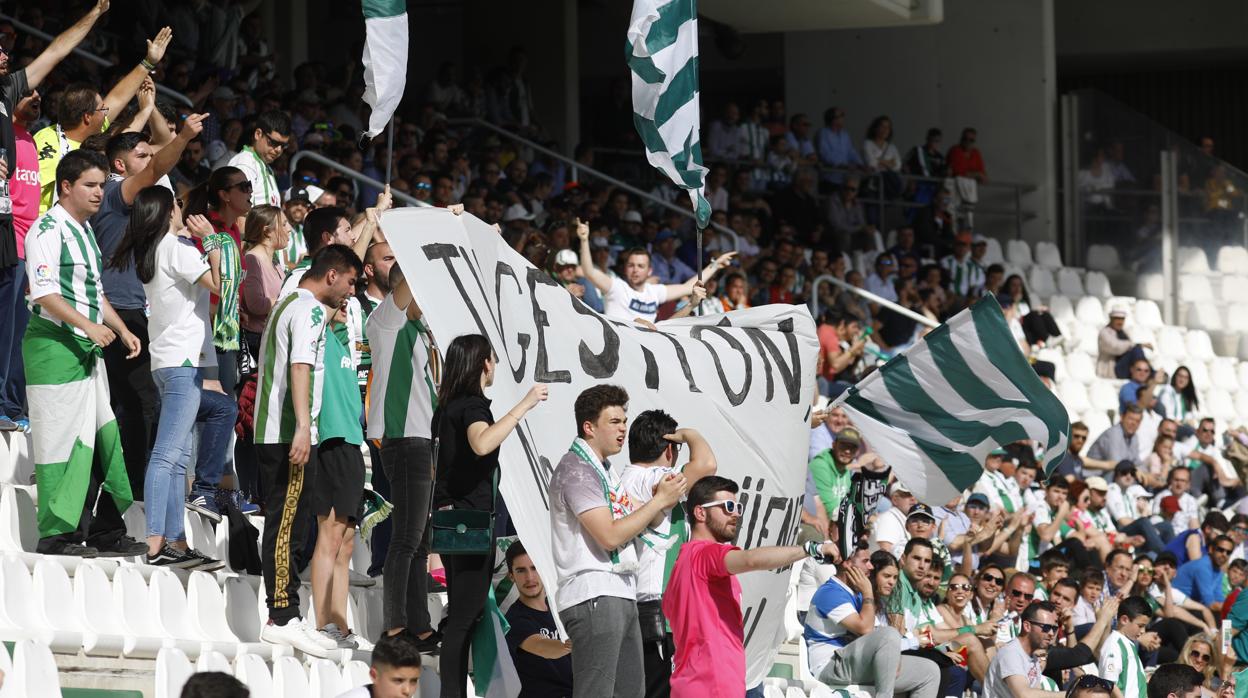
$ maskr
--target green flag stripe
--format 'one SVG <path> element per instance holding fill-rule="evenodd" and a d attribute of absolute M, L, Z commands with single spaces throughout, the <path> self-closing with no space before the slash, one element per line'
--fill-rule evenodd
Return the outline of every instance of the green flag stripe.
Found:
<path fill-rule="evenodd" d="M 979 421 L 958 419 L 944 410 L 928 395 L 915 377 L 905 356 L 901 356 L 889 366 L 890 370 L 882 372 L 882 379 L 888 392 L 900 408 L 913 413 L 952 441 L 969 448 L 980 444 L 984 434 L 990 431 L 990 426 Z"/>
<path fill-rule="evenodd" d="M 639 56 L 634 53 L 631 45 L 628 45 L 626 40 L 626 48 L 627 62 L 631 71 L 645 82 L 649 84 L 661 84 L 666 76 L 654 63 L 653 59 L 648 56 Z"/>
<path fill-rule="evenodd" d="M 393 17 L 406 13 L 406 0 L 363 0 L 362 4 L 363 12 L 364 19 L 375 19 Z"/>
<path fill-rule="evenodd" d="M 642 139 L 644 146 L 648 152 L 659 153 L 663 153 L 667 152 L 667 146 L 657 128 L 653 120 L 646 118 L 634 112 L 633 116 L 635 125 L 639 135 Z"/>
<path fill-rule="evenodd" d="M 660 128 L 683 106 L 694 99 L 698 89 L 698 56 L 691 56 L 684 65 L 670 80 L 667 88 L 659 98 L 654 115 L 654 123 Z"/>
<path fill-rule="evenodd" d="M 1030 410 L 1045 423 L 1049 430 L 1049 438 L 1045 449 L 1052 449 L 1069 430 L 1069 423 L 1066 409 L 1055 395 L 1047 389 L 1013 342 L 1011 334 L 994 296 L 988 295 L 972 307 L 972 318 L 982 346 L 990 362 L 997 366 L 1012 384 L 1031 401 Z M 1049 463 L 1054 468 L 1060 460 L 1060 455 Z"/>
<path fill-rule="evenodd" d="M 651 25 L 646 37 L 646 48 L 651 56 L 675 43 L 681 26 L 695 18 L 696 12 L 694 5 L 694 0 L 675 0 L 659 8 L 659 18 Z"/>
<path fill-rule="evenodd" d="M 911 434 L 910 438 L 940 469 L 944 475 L 957 490 L 964 490 L 973 486 L 979 479 L 983 472 L 983 467 L 981 462 L 971 454 L 952 450 L 944 446 L 938 445 L 917 437 Z"/>

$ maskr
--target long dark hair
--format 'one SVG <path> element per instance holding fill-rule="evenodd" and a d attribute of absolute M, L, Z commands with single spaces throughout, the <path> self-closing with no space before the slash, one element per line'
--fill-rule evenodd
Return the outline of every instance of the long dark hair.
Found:
<path fill-rule="evenodd" d="M 187 192 L 186 205 L 183 213 L 184 217 L 192 215 L 205 215 L 211 210 L 216 211 L 220 205 L 219 191 L 227 188 L 232 177 L 245 174 L 239 169 L 232 166 L 223 166 L 213 171 L 209 178 Z"/>
<path fill-rule="evenodd" d="M 484 336 L 477 333 L 456 337 L 451 343 L 446 352 L 437 399 L 439 406 L 446 406 L 459 397 L 483 395 L 480 382 L 486 360 L 492 358 L 493 352 L 489 340 Z"/>
<path fill-rule="evenodd" d="M 1026 283 L 1020 274 L 1013 274 L 1008 277 L 1003 285 L 1003 289 L 1008 295 L 1010 282 L 1016 278 L 1019 280 L 1020 294 L 1020 300 L 1025 303 L 1030 307 L 1031 303 L 1027 289 Z"/>
<path fill-rule="evenodd" d="M 159 241 L 168 232 L 174 204 L 173 193 L 161 186 L 150 186 L 143 189 L 136 195 L 123 237 L 108 264 L 110 268 L 125 271 L 133 263 L 140 281 L 147 284 L 154 277 L 156 269 L 155 259 Z"/>
<path fill-rule="evenodd" d="M 1182 396 L 1186 403 L 1189 411 L 1194 411 L 1199 409 L 1199 401 L 1192 377 L 1191 371 L 1185 365 L 1176 368 L 1174 374 L 1171 378 L 1170 385 Z M 1182 389 L 1178 389 L 1175 385 L 1175 379 L 1180 370 L 1187 372 L 1188 379 L 1188 383 L 1186 387 Z"/>

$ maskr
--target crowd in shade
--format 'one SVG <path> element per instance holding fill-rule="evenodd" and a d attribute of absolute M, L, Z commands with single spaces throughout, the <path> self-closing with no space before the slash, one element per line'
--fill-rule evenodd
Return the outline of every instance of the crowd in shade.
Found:
<path fill-rule="evenodd" d="M 745 652 L 737 574 L 801 565 L 797 602 L 810 675 L 826 685 L 910 696 L 1233 696 L 1236 666 L 1248 660 L 1248 599 L 1247 434 L 1207 417 L 1191 370 L 1154 367 L 1150 345 L 1131 340 L 1125 312 L 1112 310 L 1098 339 L 1097 375 L 1120 391 L 1112 425 L 1101 434 L 1076 421 L 1065 460 L 1047 473 L 1034 442 L 1008 443 L 985 458 L 981 479 L 949 502 L 920 502 L 833 400 L 929 329 L 898 306 L 936 323 L 985 298 L 1000 305 L 1019 350 L 1030 357 L 1066 341 L 1046 306 L 989 254 L 991 234 L 976 223 L 977 187 L 988 179 L 974 127 L 946 149 L 938 127 L 901 155 L 888 116 L 875 117 L 861 141 L 845 129 L 846 110 L 827 108 L 817 130 L 810 117 L 761 98 L 746 111 L 730 103 L 701 129 L 709 167 L 706 192 L 716 225 L 697 236 L 687 206 L 685 193 L 660 183 L 643 199 L 460 119 L 482 118 L 530 138 L 545 139 L 523 48 L 513 48 L 505 65 L 461 75 L 449 62 L 395 116 L 392 172 L 382 138 L 361 148 L 363 82 L 356 68 L 308 62 L 280 75 L 254 0 L 242 3 L 143 3 L 145 36 L 102 30 L 111 3 L 98 0 L 83 15 L 20 7 L 22 19 L 57 36 L 49 43 L 0 22 L 0 172 L 0 430 L 28 432 L 37 473 L 39 552 L 210 571 L 226 565 L 187 545 L 185 509 L 220 526 L 263 520 L 263 535 L 240 572 L 263 576 L 267 613 L 261 639 L 315 656 L 341 648 L 373 651 L 373 696 L 411 696 L 423 656 L 435 655 L 444 697 L 465 695 L 472 635 L 503 576 L 509 645 L 527 696 L 745 694 Z M 804 503 L 797 545 L 742 550 L 733 545 L 742 512 L 738 483 L 717 474 L 715 445 L 662 410 L 630 414 L 625 387 L 596 385 L 575 400 L 576 439 L 550 480 L 550 528 L 561 631 L 534 561 L 518 540 L 498 559 L 487 551 L 439 555 L 430 550 L 430 519 L 438 510 L 499 511 L 499 529 L 514 537 L 497 489 L 498 450 L 528 411 L 544 409 L 546 386 L 537 385 L 507 411 L 487 398 L 498 360 L 484 336 L 436 337 L 408 283 L 379 223 L 398 193 L 494 224 L 508 245 L 590 308 L 618 321 L 648 324 L 775 303 L 817 303 L 819 354 Z M 578 166 L 628 173 L 617 151 L 637 144 L 619 118 L 600 120 L 593 139 L 572 148 Z M 348 622 L 349 585 L 383 583 L 385 634 L 365 639 Z M 349 569 L 361 524 L 387 501 L 394 513 L 371 533 L 371 567 Z M 678 509 L 690 530 L 670 570 L 663 545 Z M 70 55 L 80 45 L 118 58 L 120 68 L 104 69 Z M 143 504 L 144 540 L 128 536 L 122 516 L 135 501 Z M 316 623 L 300 615 L 299 592 L 306 576 Z M 445 618 L 430 617 L 427 595 L 447 593 Z M 342 173 L 350 170 L 391 184 L 377 191 Z M 296 152 L 319 152 L 340 167 L 309 159 L 290 166 Z M 162 97 L 157 82 L 186 94 L 190 105 Z M 1054 365 L 1034 359 L 1035 370 L 1051 387 Z M 914 204 L 892 208 L 864 205 L 862 199 Z M 610 464 L 627 441 L 631 463 Z M 873 293 L 871 301 L 824 277 Z"/>

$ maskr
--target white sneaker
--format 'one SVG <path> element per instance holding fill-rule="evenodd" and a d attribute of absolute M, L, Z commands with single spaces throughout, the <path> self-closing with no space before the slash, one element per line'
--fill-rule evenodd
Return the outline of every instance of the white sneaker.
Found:
<path fill-rule="evenodd" d="M 326 657 L 329 649 L 336 649 L 336 644 L 326 648 L 323 643 L 315 639 L 320 634 L 310 628 L 302 618 L 295 617 L 284 625 L 278 625 L 269 620 L 261 631 L 260 638 L 263 642 L 290 646 L 307 654 L 319 657 Z M 327 637 L 324 642 L 329 642 Z"/>
<path fill-rule="evenodd" d="M 344 637 L 342 641 L 348 648 L 364 652 L 371 652 L 374 648 L 374 644 L 354 632 L 350 632 Z"/>
<path fill-rule="evenodd" d="M 319 646 L 325 650 L 335 650 L 342 647 L 340 641 L 344 634 L 339 630 L 335 624 L 328 624 L 324 629 L 318 630 L 313 627 L 310 623 L 304 621 L 305 630 L 308 636 Z"/>

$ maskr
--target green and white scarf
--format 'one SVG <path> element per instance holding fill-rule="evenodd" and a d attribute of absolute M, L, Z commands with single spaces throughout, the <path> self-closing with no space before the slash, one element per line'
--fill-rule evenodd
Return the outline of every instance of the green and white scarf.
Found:
<path fill-rule="evenodd" d="M 599 479 L 602 488 L 604 501 L 610 510 L 613 520 L 620 520 L 633 512 L 631 500 L 621 486 L 617 477 L 610 473 L 587 442 L 578 437 L 572 443 L 569 450 L 579 458 L 590 465 Z M 630 541 L 618 548 L 609 552 L 613 572 L 619 574 L 635 574 L 638 569 L 638 555 L 634 544 Z"/>

